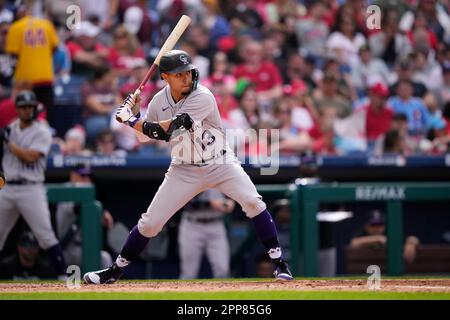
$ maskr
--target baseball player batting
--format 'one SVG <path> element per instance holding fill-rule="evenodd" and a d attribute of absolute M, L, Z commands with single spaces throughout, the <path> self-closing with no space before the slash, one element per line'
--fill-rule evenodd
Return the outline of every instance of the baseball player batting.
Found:
<path fill-rule="evenodd" d="M 107 269 L 86 273 L 83 280 L 89 284 L 101 284 L 112 283 L 120 278 L 124 270 L 140 253 L 146 246 L 149 240 L 160 232 L 167 221 L 190 200 L 198 194 L 208 189 L 215 188 L 240 204 L 247 217 L 251 219 L 259 238 L 266 249 L 275 266 L 274 277 L 283 280 L 291 280 L 292 276 L 287 264 L 283 259 L 276 228 L 272 218 L 254 185 L 227 144 L 216 101 L 210 90 L 198 83 L 199 73 L 191 58 L 186 52 L 179 50 L 171 50 L 162 55 L 159 66 L 161 78 L 168 84 L 152 98 L 149 104 L 146 116 L 140 120 L 138 100 L 137 95 L 130 95 L 118 109 L 116 115 L 117 120 L 152 139 L 170 141 L 172 149 L 172 161 L 163 181 L 146 212 L 142 214 L 137 225 L 132 230 L 114 264 Z M 181 140 L 191 142 L 196 156 L 191 161 L 179 152 L 179 144 Z M 198 138 L 191 138 L 194 134 Z"/>
<path fill-rule="evenodd" d="M 46 196 L 46 190 L 43 184 L 45 179 L 44 174 L 46 166 L 47 155 L 50 150 L 51 142 L 51 134 L 47 126 L 36 121 L 38 102 L 35 95 L 32 91 L 24 90 L 16 96 L 15 103 L 19 118 L 10 124 L 3 133 L 3 139 L 4 155 L 2 164 L 5 171 L 6 185 L 0 192 L 0 253 L 3 248 L 7 237 L 20 215 L 24 218 L 37 240 L 41 248 L 47 251 L 51 264 L 61 279 L 66 277 L 66 267 L 62 251 L 51 225 L 50 213 Z"/>

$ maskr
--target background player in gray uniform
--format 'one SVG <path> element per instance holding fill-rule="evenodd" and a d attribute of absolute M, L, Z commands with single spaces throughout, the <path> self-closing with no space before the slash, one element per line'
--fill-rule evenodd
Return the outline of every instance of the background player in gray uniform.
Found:
<path fill-rule="evenodd" d="M 192 63 L 192 59 L 186 52 L 179 50 L 172 50 L 163 55 L 160 61 L 160 74 L 168 85 L 155 95 L 149 105 L 145 119 L 140 119 L 138 98 L 131 94 L 122 106 L 117 109 L 116 119 L 151 138 L 170 141 L 172 148 L 172 162 L 160 187 L 147 210 L 141 217 L 137 225 L 130 233 L 116 262 L 109 268 L 93 272 L 89 272 L 84 275 L 85 282 L 95 284 L 115 282 L 122 274 L 124 269 L 146 246 L 150 238 L 158 234 L 169 219 L 197 194 L 211 188 L 215 188 L 239 203 L 254 225 L 257 234 L 275 265 L 274 276 L 279 279 L 291 280 L 292 276 L 282 256 L 275 225 L 271 216 L 252 182 L 227 144 L 215 98 L 208 88 L 198 85 L 198 70 Z"/>
<path fill-rule="evenodd" d="M 189 202 L 185 209 L 179 226 L 178 239 L 181 269 L 180 279 L 192 279 L 198 277 L 201 262 L 203 253 L 205 252 L 211 267 L 214 278 L 229 278 L 230 249 L 226 230 L 223 218 L 224 214 L 232 212 L 236 203 L 232 200 L 226 199 L 222 193 L 215 189 L 210 189 L 201 193 Z"/>
<path fill-rule="evenodd" d="M 6 179 L 6 186 L 0 192 L 0 252 L 2 250 L 8 235 L 21 214 L 35 236 L 41 248 L 47 251 L 52 266 L 61 278 L 65 277 L 66 267 L 60 246 L 51 225 L 50 214 L 45 187 L 43 183 L 45 179 L 44 175 L 48 154 L 51 144 L 51 135 L 47 126 L 35 120 L 37 115 L 37 102 L 35 94 L 30 91 L 22 91 L 16 96 L 15 103 L 19 118 L 10 124 L 5 132 L 3 144 L 4 154 L 2 164 Z"/>

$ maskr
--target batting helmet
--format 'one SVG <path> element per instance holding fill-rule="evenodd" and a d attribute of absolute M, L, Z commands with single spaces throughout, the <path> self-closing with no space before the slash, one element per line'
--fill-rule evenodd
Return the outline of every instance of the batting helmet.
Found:
<path fill-rule="evenodd" d="M 38 111 L 38 105 L 39 103 L 34 92 L 28 90 L 24 90 L 20 92 L 16 95 L 15 102 L 15 106 L 18 108 L 26 106 L 33 106 L 34 108 L 33 118 L 35 119 L 37 117 Z"/>
<path fill-rule="evenodd" d="M 167 52 L 161 57 L 159 65 L 160 73 L 168 73 L 173 74 L 187 71 L 192 70 L 192 82 L 193 80 L 192 91 L 197 87 L 199 77 L 199 73 L 197 67 L 192 63 L 192 59 L 188 53 L 184 51 L 180 50 L 172 50 Z"/>

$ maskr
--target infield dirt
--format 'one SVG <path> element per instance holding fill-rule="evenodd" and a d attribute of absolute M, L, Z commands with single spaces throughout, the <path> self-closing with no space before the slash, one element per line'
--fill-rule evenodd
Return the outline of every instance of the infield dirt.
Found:
<path fill-rule="evenodd" d="M 74 291 L 81 292 L 197 292 L 243 291 L 260 291 L 285 290 L 294 291 L 368 291 L 367 280 L 304 280 L 282 281 L 271 280 L 251 281 L 241 280 L 187 281 L 122 281 L 114 284 L 106 285 L 83 285 Z M 450 293 L 450 279 L 381 279 L 381 287 L 376 291 L 393 292 L 439 292 Z M 6 283 L 0 283 L 0 293 L 43 292 L 75 292 L 67 287 L 64 282 L 8 282 Z"/>

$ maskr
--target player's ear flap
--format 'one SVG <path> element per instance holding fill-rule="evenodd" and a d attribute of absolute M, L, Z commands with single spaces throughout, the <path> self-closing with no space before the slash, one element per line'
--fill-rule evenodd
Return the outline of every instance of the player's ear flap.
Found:
<path fill-rule="evenodd" d="M 192 69 L 192 91 L 196 89 L 198 85 L 199 79 L 199 73 L 198 69 Z"/>

